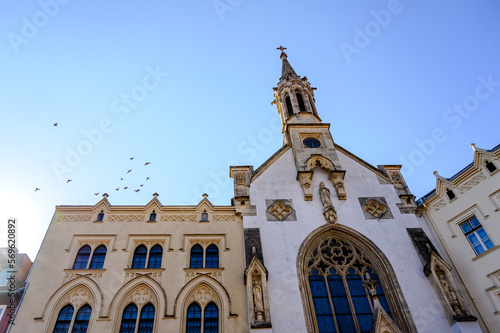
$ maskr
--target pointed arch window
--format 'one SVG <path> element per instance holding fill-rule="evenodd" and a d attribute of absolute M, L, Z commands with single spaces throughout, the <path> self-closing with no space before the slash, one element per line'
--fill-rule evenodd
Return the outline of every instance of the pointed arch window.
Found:
<path fill-rule="evenodd" d="M 291 117 L 293 114 L 293 110 L 291 100 L 289 94 L 285 95 L 285 99 L 287 114 L 288 117 Z"/>
<path fill-rule="evenodd" d="M 371 298 L 370 293 L 365 285 L 366 281 L 375 279 L 378 283 L 377 292 L 380 304 L 385 311 L 392 317 L 390 309 L 374 267 L 368 258 L 352 245 L 339 239 L 331 238 L 320 243 L 311 253 L 307 262 L 306 272 L 308 292 L 310 292 L 312 303 L 312 314 L 315 320 L 315 324 L 319 333 L 341 332 L 370 332 L 375 304 Z"/>
<path fill-rule="evenodd" d="M 199 304 L 194 302 L 189 305 L 187 312 L 186 325 L 186 333 L 218 333 L 219 321 L 219 311 L 217 306 L 215 303 L 211 302 L 207 305 L 203 311 Z"/>
<path fill-rule="evenodd" d="M 148 264 L 148 268 L 159 268 L 161 267 L 162 253 L 162 248 L 160 245 L 156 245 L 151 248 L 149 256 Z"/>
<path fill-rule="evenodd" d="M 94 251 L 91 262 L 89 268 L 92 269 L 102 269 L 103 267 L 104 262 L 107 250 L 105 246 L 103 245 L 99 245 Z"/>
<path fill-rule="evenodd" d="M 83 333 L 87 332 L 88 324 L 90 319 L 91 311 L 91 307 L 87 304 L 82 307 L 79 310 L 76 315 L 75 321 L 73 326 L 72 333 Z"/>
<path fill-rule="evenodd" d="M 88 261 L 90 256 L 91 250 L 90 246 L 86 245 L 82 247 L 81 247 L 77 254 L 73 267 L 73 269 L 86 269 L 87 267 Z"/>
<path fill-rule="evenodd" d="M 132 265 L 132 268 L 141 269 L 145 268 L 147 254 L 147 250 L 146 246 L 142 245 L 140 245 L 135 249 L 134 254 Z"/>
<path fill-rule="evenodd" d="M 299 106 L 299 110 L 302 111 L 306 111 L 305 105 L 303 99 L 301 92 L 298 89 L 296 92 L 296 96 Z"/>
<path fill-rule="evenodd" d="M 492 173 L 497 170 L 497 168 L 491 161 L 487 160 L 485 161 L 485 165 L 487 169 L 490 173 Z"/>
<path fill-rule="evenodd" d="M 103 221 L 104 216 L 104 212 L 102 210 L 98 215 L 96 221 Z"/>
<path fill-rule="evenodd" d="M 190 268 L 203 268 L 203 249 L 198 243 L 191 248 L 190 257 Z"/>
<path fill-rule="evenodd" d="M 121 324 L 119 333 L 134 333 L 135 331 L 136 324 L 137 318 L 137 314 L 138 310 L 136 305 L 132 303 L 131 303 L 124 309 Z"/>
<path fill-rule="evenodd" d="M 153 210 L 151 214 L 150 213 L 149 221 L 156 221 L 156 212 Z"/>
<path fill-rule="evenodd" d="M 216 245 L 213 244 L 209 246 L 208 247 L 206 251 L 206 257 L 205 262 L 206 260 L 205 267 L 208 268 L 217 268 L 219 267 L 219 263 L 218 248 Z"/>
<path fill-rule="evenodd" d="M 139 325 L 138 329 L 138 333 L 152 333 L 153 331 L 154 319 L 155 313 L 155 309 L 154 307 L 150 302 L 143 307 L 141 311 Z"/>
<path fill-rule="evenodd" d="M 54 329 L 53 333 L 67 333 L 71 324 L 72 319 L 74 311 L 73 307 L 70 305 L 65 305 L 67 306 L 63 307 L 59 313 Z"/>

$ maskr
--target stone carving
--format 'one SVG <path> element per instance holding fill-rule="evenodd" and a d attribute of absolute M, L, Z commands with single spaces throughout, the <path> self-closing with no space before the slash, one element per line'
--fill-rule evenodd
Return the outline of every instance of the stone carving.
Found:
<path fill-rule="evenodd" d="M 65 215 L 61 217 L 59 217 L 61 222 L 89 222 L 91 218 L 91 215 Z"/>
<path fill-rule="evenodd" d="M 222 282 L 222 271 L 219 269 L 208 269 L 205 271 L 200 271 L 200 269 L 192 269 L 194 270 L 189 269 L 185 269 L 186 272 L 185 277 L 185 283 L 186 283 L 200 275 L 206 275 L 211 277 L 215 279 L 220 282 Z"/>
<path fill-rule="evenodd" d="M 399 173 L 400 172 L 395 171 L 391 171 L 390 174 L 391 179 L 392 179 L 394 184 L 398 184 L 402 185 L 403 183 L 403 182 Z"/>
<path fill-rule="evenodd" d="M 268 207 L 267 212 L 276 218 L 281 221 L 285 220 L 293 211 L 293 208 L 288 205 L 280 200 L 276 200 L 273 204 Z"/>
<path fill-rule="evenodd" d="M 194 214 L 189 214 L 187 215 L 162 215 L 161 220 L 163 222 L 177 222 L 192 221 L 196 221 L 197 216 Z"/>
<path fill-rule="evenodd" d="M 298 173 L 297 178 L 301 185 L 304 193 L 304 197 L 305 201 L 310 201 L 314 198 L 313 197 L 311 186 L 313 172 L 309 171 L 303 171 Z"/>
<path fill-rule="evenodd" d="M 150 290 L 144 287 L 142 287 L 133 292 L 133 293 L 131 297 L 134 302 L 140 306 L 145 303 L 149 301 L 151 299 L 151 295 Z"/>
<path fill-rule="evenodd" d="M 88 302 L 90 298 L 89 294 L 87 289 L 85 288 L 80 287 L 70 294 L 70 302 L 76 307 L 77 307 L 81 304 Z"/>
<path fill-rule="evenodd" d="M 132 215 L 110 215 L 108 221 L 111 222 L 142 222 L 144 219 L 144 215 L 134 215 L 130 214 Z"/>
<path fill-rule="evenodd" d="M 373 200 L 368 201 L 368 203 L 363 206 L 363 210 L 376 217 L 379 218 L 389 209 L 384 205 L 372 199 Z"/>
<path fill-rule="evenodd" d="M 233 221 L 235 217 L 233 216 L 235 215 L 214 215 L 213 217 L 214 221 Z"/>
<path fill-rule="evenodd" d="M 254 309 L 255 317 L 257 321 L 263 321 L 263 314 L 264 310 L 262 294 L 262 289 L 259 284 L 258 280 L 254 280 L 253 283 L 253 287 L 252 291 L 253 293 Z"/>
<path fill-rule="evenodd" d="M 246 184 L 246 177 L 244 172 L 239 172 L 235 173 L 235 181 L 237 186 L 245 186 Z"/>
<path fill-rule="evenodd" d="M 209 301 L 213 299 L 212 291 L 207 287 L 205 286 L 201 286 L 194 292 L 193 299 L 199 302 L 202 306 L 209 302 Z"/>
<path fill-rule="evenodd" d="M 439 199 L 432 207 L 435 211 L 438 211 L 446 205 L 446 204 L 443 199 Z"/>
<path fill-rule="evenodd" d="M 329 178 L 334 186 L 337 193 L 337 196 L 339 200 L 346 200 L 346 191 L 344 185 L 345 170 L 341 170 L 339 171 L 331 171 L 330 174 Z"/>
<path fill-rule="evenodd" d="M 448 282 L 443 272 L 439 276 L 439 281 L 448 301 L 456 315 L 460 316 L 465 314 L 456 293 L 454 289 Z"/>
<path fill-rule="evenodd" d="M 320 184 L 319 194 L 320 192 L 320 198 L 323 205 L 324 211 L 323 215 L 328 223 L 335 223 L 337 219 L 337 214 L 333 206 L 333 204 L 331 198 L 331 193 L 329 189 L 325 187 L 324 183 L 322 181 Z"/>
<path fill-rule="evenodd" d="M 138 270 L 132 269 L 133 270 L 128 270 L 125 275 L 124 283 L 125 283 L 137 277 L 147 275 L 154 279 L 155 280 L 159 283 L 161 282 L 162 274 L 163 269 L 153 269 L 149 270 L 145 273 L 143 269 Z"/>
<path fill-rule="evenodd" d="M 473 187 L 478 184 L 483 180 L 487 178 L 486 177 L 484 174 L 480 173 L 474 177 L 458 187 L 458 189 L 460 192 L 462 194 Z"/>

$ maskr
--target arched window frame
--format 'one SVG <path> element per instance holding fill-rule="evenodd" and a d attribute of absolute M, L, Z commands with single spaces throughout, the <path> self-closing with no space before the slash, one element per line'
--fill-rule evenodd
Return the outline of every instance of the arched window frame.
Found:
<path fill-rule="evenodd" d="M 288 92 L 287 92 L 283 95 L 284 103 L 284 108 L 286 111 L 285 115 L 287 120 L 289 118 L 294 114 L 293 109 L 291 98 Z"/>
<path fill-rule="evenodd" d="M 193 300 L 188 306 L 186 312 L 186 323 L 184 332 L 189 333 L 193 332 L 206 333 L 219 333 L 221 325 L 220 322 L 220 309 L 218 305 L 213 301 L 208 302 L 205 306 Z M 207 310 L 213 311 L 215 308 L 217 315 L 215 320 L 206 320 L 207 316 Z M 194 322 L 199 323 L 199 331 L 193 330 L 188 330 L 188 325 Z M 216 322 L 216 328 L 211 328 L 206 326 L 211 322 Z M 189 317 L 194 314 L 195 315 L 199 315 L 199 317 Z M 213 317 L 209 318 L 212 319 Z"/>
<path fill-rule="evenodd" d="M 161 268 L 163 260 L 163 254 L 164 246 L 158 243 L 152 243 L 152 244 L 140 242 L 135 248 L 130 264 L 130 268 L 133 269 L 154 269 Z M 160 258 L 159 263 L 160 263 L 160 267 L 151 267 L 151 251 L 155 248 L 160 248 L 161 250 L 159 255 L 157 254 Z M 139 267 L 134 267 L 136 261 L 137 256 L 137 252 L 139 248 L 145 248 L 145 250 L 144 265 Z"/>
<path fill-rule="evenodd" d="M 214 244 L 211 244 L 206 248 L 205 253 L 205 259 L 204 257 L 205 268 L 219 268 L 219 250 L 218 246 Z M 211 253 L 208 252 L 210 251 Z"/>
<path fill-rule="evenodd" d="M 128 304 L 123 309 L 119 327 L 119 333 L 150 333 L 154 332 L 155 320 L 156 308 L 150 301 L 142 306 L 138 306 L 136 303 L 132 302 Z M 143 316 L 146 312 L 147 317 Z M 126 311 L 127 313 L 127 317 L 125 317 Z M 143 327 L 145 326 L 151 326 L 149 327 Z"/>
<path fill-rule="evenodd" d="M 299 112 L 305 112 L 307 111 L 306 108 L 303 96 L 302 97 L 302 92 L 300 89 L 296 89 L 295 92 L 295 94 L 299 108 Z"/>
<path fill-rule="evenodd" d="M 189 268 L 202 268 L 204 267 L 205 259 L 205 251 L 202 245 L 197 243 L 191 247 L 190 251 L 189 264 Z M 196 255 L 196 257 L 194 256 L 194 252 L 195 248 L 197 250 Z M 194 257 L 197 261 L 193 261 Z M 198 249 L 202 249 L 199 252 Z"/>
<path fill-rule="evenodd" d="M 98 214 L 96 220 L 96 221 L 101 222 L 103 221 L 104 217 L 104 212 L 102 209 L 99 214 L 98 212 Z"/>
<path fill-rule="evenodd" d="M 309 286 L 307 271 L 309 267 L 308 262 L 310 256 L 314 249 L 324 241 L 332 237 L 347 242 L 363 253 L 365 257 L 369 258 L 386 297 L 387 303 L 391 311 L 392 318 L 401 331 L 406 332 L 417 332 L 417 330 L 408 306 L 401 291 L 401 287 L 396 279 L 396 275 L 389 261 L 373 242 L 361 234 L 345 226 L 338 224 L 333 225 L 326 225 L 318 228 L 304 240 L 299 250 L 297 258 L 297 268 L 299 283 L 299 288 L 301 295 L 308 332 L 315 333 L 319 333 L 314 314 L 314 307 Z"/>
<path fill-rule="evenodd" d="M 133 269 L 142 269 L 146 268 L 146 266 L 148 258 L 148 254 L 149 252 L 147 246 L 143 244 L 139 244 L 134 250 L 131 266 L 129 266 Z M 144 253 L 140 253 L 137 251 L 141 250 L 141 252 L 143 248 L 144 249 Z M 142 260 L 142 256 L 144 256 L 144 260 Z"/>
<path fill-rule="evenodd" d="M 147 267 L 148 269 L 155 268 L 161 268 L 161 265 L 163 257 L 163 249 L 161 245 L 157 244 L 154 244 L 149 251 L 147 260 Z M 150 267 L 154 265 L 151 263 L 156 263 L 155 264 L 154 266 L 158 266 L 159 267 Z M 152 258 L 154 258 L 154 261 L 152 262 Z M 159 258 L 159 260 L 156 259 Z"/>
<path fill-rule="evenodd" d="M 104 264 L 105 258 L 107 254 L 107 248 L 105 245 L 101 244 L 94 249 L 89 265 L 89 269 L 102 269 Z"/>
<path fill-rule="evenodd" d="M 72 269 L 102 269 L 102 266 L 93 268 L 93 263 L 99 261 L 103 266 L 107 252 L 107 246 L 103 244 L 95 244 L 93 249 L 88 243 L 81 245 L 78 251 L 73 264 Z M 80 252 L 85 248 L 89 248 L 90 250 L 85 265 L 83 265 L 83 259 Z M 98 253 L 96 258 L 96 249 L 105 249 L 104 253 Z M 80 265 L 76 267 L 77 261 L 80 261 Z"/>
<path fill-rule="evenodd" d="M 195 269 L 208 268 L 208 269 L 215 268 L 220 268 L 220 253 L 219 246 L 215 243 L 210 243 L 205 245 L 198 243 L 194 243 L 191 247 L 189 254 L 189 268 Z M 193 249 L 200 249 L 196 257 L 197 259 L 194 263 L 193 258 L 194 258 L 193 253 Z M 211 254 L 208 253 L 209 249 L 217 249 L 213 252 Z M 210 254 L 210 265 L 208 259 Z M 213 262 L 216 262 L 215 267 Z M 196 265 L 192 264 L 196 263 Z"/>
<path fill-rule="evenodd" d="M 90 256 L 91 258 L 92 251 L 91 247 L 88 244 L 81 246 L 76 255 L 72 269 L 85 269 L 88 267 Z M 87 251 L 88 248 L 88 253 L 82 251 Z"/>
<path fill-rule="evenodd" d="M 90 319 L 92 312 L 92 308 L 87 302 L 75 309 L 72 304 L 65 304 L 60 310 L 57 317 L 56 321 L 54 325 L 53 333 L 83 333 L 87 331 Z M 82 311 L 85 311 L 87 308 L 91 310 L 88 313 L 88 317 L 83 319 L 78 319 L 79 315 L 82 315 Z M 66 313 L 64 319 L 60 318 L 63 311 L 67 310 L 71 309 L 71 313 Z M 75 327 L 76 326 L 85 325 L 85 330 Z M 56 326 L 63 324 L 65 326 L 59 328 Z"/>

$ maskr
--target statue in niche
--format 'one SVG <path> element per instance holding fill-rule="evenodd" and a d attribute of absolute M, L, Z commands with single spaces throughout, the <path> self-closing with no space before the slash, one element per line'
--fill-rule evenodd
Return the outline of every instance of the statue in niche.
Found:
<path fill-rule="evenodd" d="M 259 284 L 258 280 L 254 280 L 253 283 L 253 290 L 252 288 L 253 293 L 254 305 L 254 309 L 256 321 L 263 321 L 263 311 L 264 311 L 262 295 L 262 289 Z"/>
<path fill-rule="evenodd" d="M 439 277 L 439 281 L 442 287 L 447 299 L 453 310 L 458 316 L 463 316 L 465 313 L 461 305 L 457 295 L 454 289 L 451 285 L 446 279 L 445 275 L 441 270 L 439 273 L 438 271 Z"/>
<path fill-rule="evenodd" d="M 320 193 L 320 198 L 323 204 L 323 206 L 325 210 L 333 206 L 330 194 L 331 194 L 329 189 L 325 187 L 325 186 L 323 182 L 321 182 L 319 191 Z"/>

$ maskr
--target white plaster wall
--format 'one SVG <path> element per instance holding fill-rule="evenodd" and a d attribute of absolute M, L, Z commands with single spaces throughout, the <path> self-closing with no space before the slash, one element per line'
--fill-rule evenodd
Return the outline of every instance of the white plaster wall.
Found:
<path fill-rule="evenodd" d="M 269 271 L 268 290 L 269 294 L 273 332 L 306 332 L 305 321 L 296 270 L 297 254 L 304 239 L 317 228 L 327 223 L 323 215 L 323 207 L 319 197 L 319 185 L 321 181 L 331 190 L 333 203 L 338 215 L 338 222 L 356 230 L 373 241 L 389 260 L 394 270 L 419 332 L 450 332 L 450 326 L 431 286 L 424 274 L 422 265 L 405 228 L 422 226 L 414 214 L 400 214 L 396 204 L 400 201 L 393 186 L 388 184 L 381 185 L 374 173 L 355 161 L 337 151 L 343 169 L 347 170 L 345 180 L 347 200 L 339 201 L 326 171 L 315 168 L 312 184 L 313 201 L 304 201 L 303 191 L 296 178 L 297 172 L 294 164 L 293 151 L 289 150 L 251 183 L 250 192 L 251 204 L 257 206 L 257 216 L 245 216 L 243 220 L 244 228 L 260 228 L 265 265 Z M 395 219 L 379 220 L 366 220 L 357 197 L 372 197 L 385 197 Z M 266 199 L 291 199 L 297 215 L 297 221 L 278 222 L 274 221 L 266 221 Z"/>

